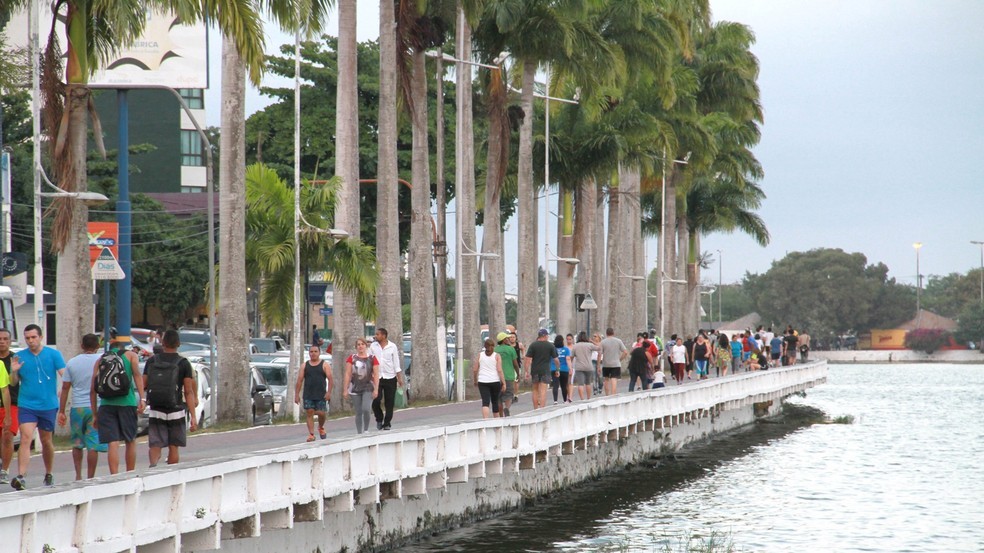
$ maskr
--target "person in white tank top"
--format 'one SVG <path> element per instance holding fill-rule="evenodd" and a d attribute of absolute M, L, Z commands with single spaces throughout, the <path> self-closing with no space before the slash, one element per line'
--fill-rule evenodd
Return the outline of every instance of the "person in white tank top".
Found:
<path fill-rule="evenodd" d="M 501 357 L 494 350 L 495 342 L 490 338 L 484 342 L 485 349 L 478 356 L 473 366 L 473 384 L 478 387 L 482 400 L 482 406 L 483 418 L 488 418 L 491 412 L 492 416 L 497 417 L 502 416 L 499 406 L 499 396 L 505 389 L 506 383 L 502 368 Z"/>

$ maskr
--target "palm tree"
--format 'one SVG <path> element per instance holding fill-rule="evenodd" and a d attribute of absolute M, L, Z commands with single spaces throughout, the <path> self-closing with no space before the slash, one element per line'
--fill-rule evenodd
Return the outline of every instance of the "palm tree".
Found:
<path fill-rule="evenodd" d="M 42 92 L 46 132 L 51 137 L 53 172 L 61 188 L 70 191 L 86 191 L 86 114 L 93 110 L 88 82 L 90 77 L 113 55 L 133 42 L 143 32 L 147 8 L 174 12 L 181 20 L 192 22 L 208 19 L 215 22 L 222 31 L 233 40 L 244 56 L 240 67 L 248 68 L 253 82 L 258 84 L 262 73 L 263 39 L 259 16 L 253 3 L 246 0 L 229 0 L 225 2 L 200 2 L 184 0 L 120 0 L 113 2 L 88 2 L 80 0 L 61 1 L 52 21 L 52 30 L 61 25 L 69 39 L 66 50 L 62 52 L 54 31 L 49 37 L 43 61 Z M 59 298 L 59 322 L 56 339 L 62 351 L 69 355 L 79 351 L 79 328 L 89 328 L 93 317 L 86 234 L 87 209 L 81 203 L 63 199 L 54 203 L 53 249 L 58 255 L 56 292 Z M 26 6 L 29 0 L 0 0 L 0 12 Z M 67 61 L 63 82 L 61 62 L 63 54 Z"/>
<path fill-rule="evenodd" d="M 270 168 L 259 163 L 246 167 L 246 253 L 248 278 L 252 281 L 262 280 L 260 307 L 264 320 L 274 327 L 286 327 L 292 319 L 294 264 L 293 220 L 282 216 L 294 209 L 293 190 Z M 331 273 L 336 290 L 346 290 L 355 297 L 360 316 L 371 318 L 376 314 L 375 295 L 378 279 L 373 250 L 356 240 L 350 239 L 334 242 L 323 233 L 306 227 L 301 234 L 301 260 L 305 270 L 325 270 Z M 301 191 L 301 207 L 304 220 L 320 228 L 332 228 L 332 220 L 324 215 L 334 213 L 340 179 L 334 178 L 324 185 L 315 186 L 304 182 Z"/>

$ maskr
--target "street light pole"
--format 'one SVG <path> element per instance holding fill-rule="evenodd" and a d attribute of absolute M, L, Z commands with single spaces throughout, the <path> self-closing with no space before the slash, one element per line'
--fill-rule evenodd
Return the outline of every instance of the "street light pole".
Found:
<path fill-rule="evenodd" d="M 718 249 L 717 252 L 719 255 L 718 259 L 719 269 L 719 283 L 718 290 L 722 291 L 719 295 L 719 299 L 718 324 L 720 325 L 723 321 L 722 308 L 723 290 L 722 286 L 723 282 L 723 253 L 721 249 Z M 713 311 L 713 304 L 712 309 Z"/>
<path fill-rule="evenodd" d="M 920 250 L 923 244 L 920 242 L 915 242 L 913 245 L 916 255 L 916 270 L 917 298 L 917 325 L 920 314 L 921 306 L 921 285 L 920 262 Z"/>
<path fill-rule="evenodd" d="M 38 28 L 39 16 L 39 2 L 31 1 L 29 21 L 32 85 L 33 156 L 34 228 L 34 302 L 35 324 L 41 328 L 41 334 L 45 335 L 46 321 L 43 299 L 42 224 L 41 201 L 41 150 L 40 127 L 40 77 L 39 60 L 40 56 Z"/>

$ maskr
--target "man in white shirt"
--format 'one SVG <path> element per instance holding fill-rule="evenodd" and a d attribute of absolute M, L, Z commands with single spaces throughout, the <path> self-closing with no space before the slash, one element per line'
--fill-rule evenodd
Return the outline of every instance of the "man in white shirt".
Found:
<path fill-rule="evenodd" d="M 370 347 L 369 352 L 379 363 L 379 392 L 371 405 L 376 421 L 378 430 L 390 430 L 392 421 L 397 387 L 404 387 L 404 377 L 402 369 L 402 354 L 399 347 L 388 340 L 388 331 L 384 328 L 378 328 L 375 333 L 375 341 Z M 382 407 L 381 403 L 385 405 L 385 417 Z"/>

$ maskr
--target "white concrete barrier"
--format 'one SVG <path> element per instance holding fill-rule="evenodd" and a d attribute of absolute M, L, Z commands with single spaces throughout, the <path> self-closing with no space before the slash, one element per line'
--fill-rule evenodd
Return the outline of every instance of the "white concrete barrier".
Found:
<path fill-rule="evenodd" d="M 474 420 L 443 426 L 432 426 L 360 436 L 346 441 L 317 445 L 306 444 L 151 471 L 141 476 L 119 475 L 50 490 L 29 490 L 0 497 L 0 533 L 3 551 L 111 552 L 122 551 L 170 552 L 219 549 L 227 539 L 259 537 L 262 532 L 293 528 L 295 523 L 322 521 L 327 513 L 351 511 L 393 499 L 427 495 L 429 490 L 446 490 L 450 484 L 535 469 L 538 464 L 644 432 L 654 432 L 705 417 L 720 418 L 723 413 L 777 400 L 826 381 L 827 363 L 815 363 L 709 380 L 689 385 L 624 394 L 530 412 L 504 419 Z"/>

